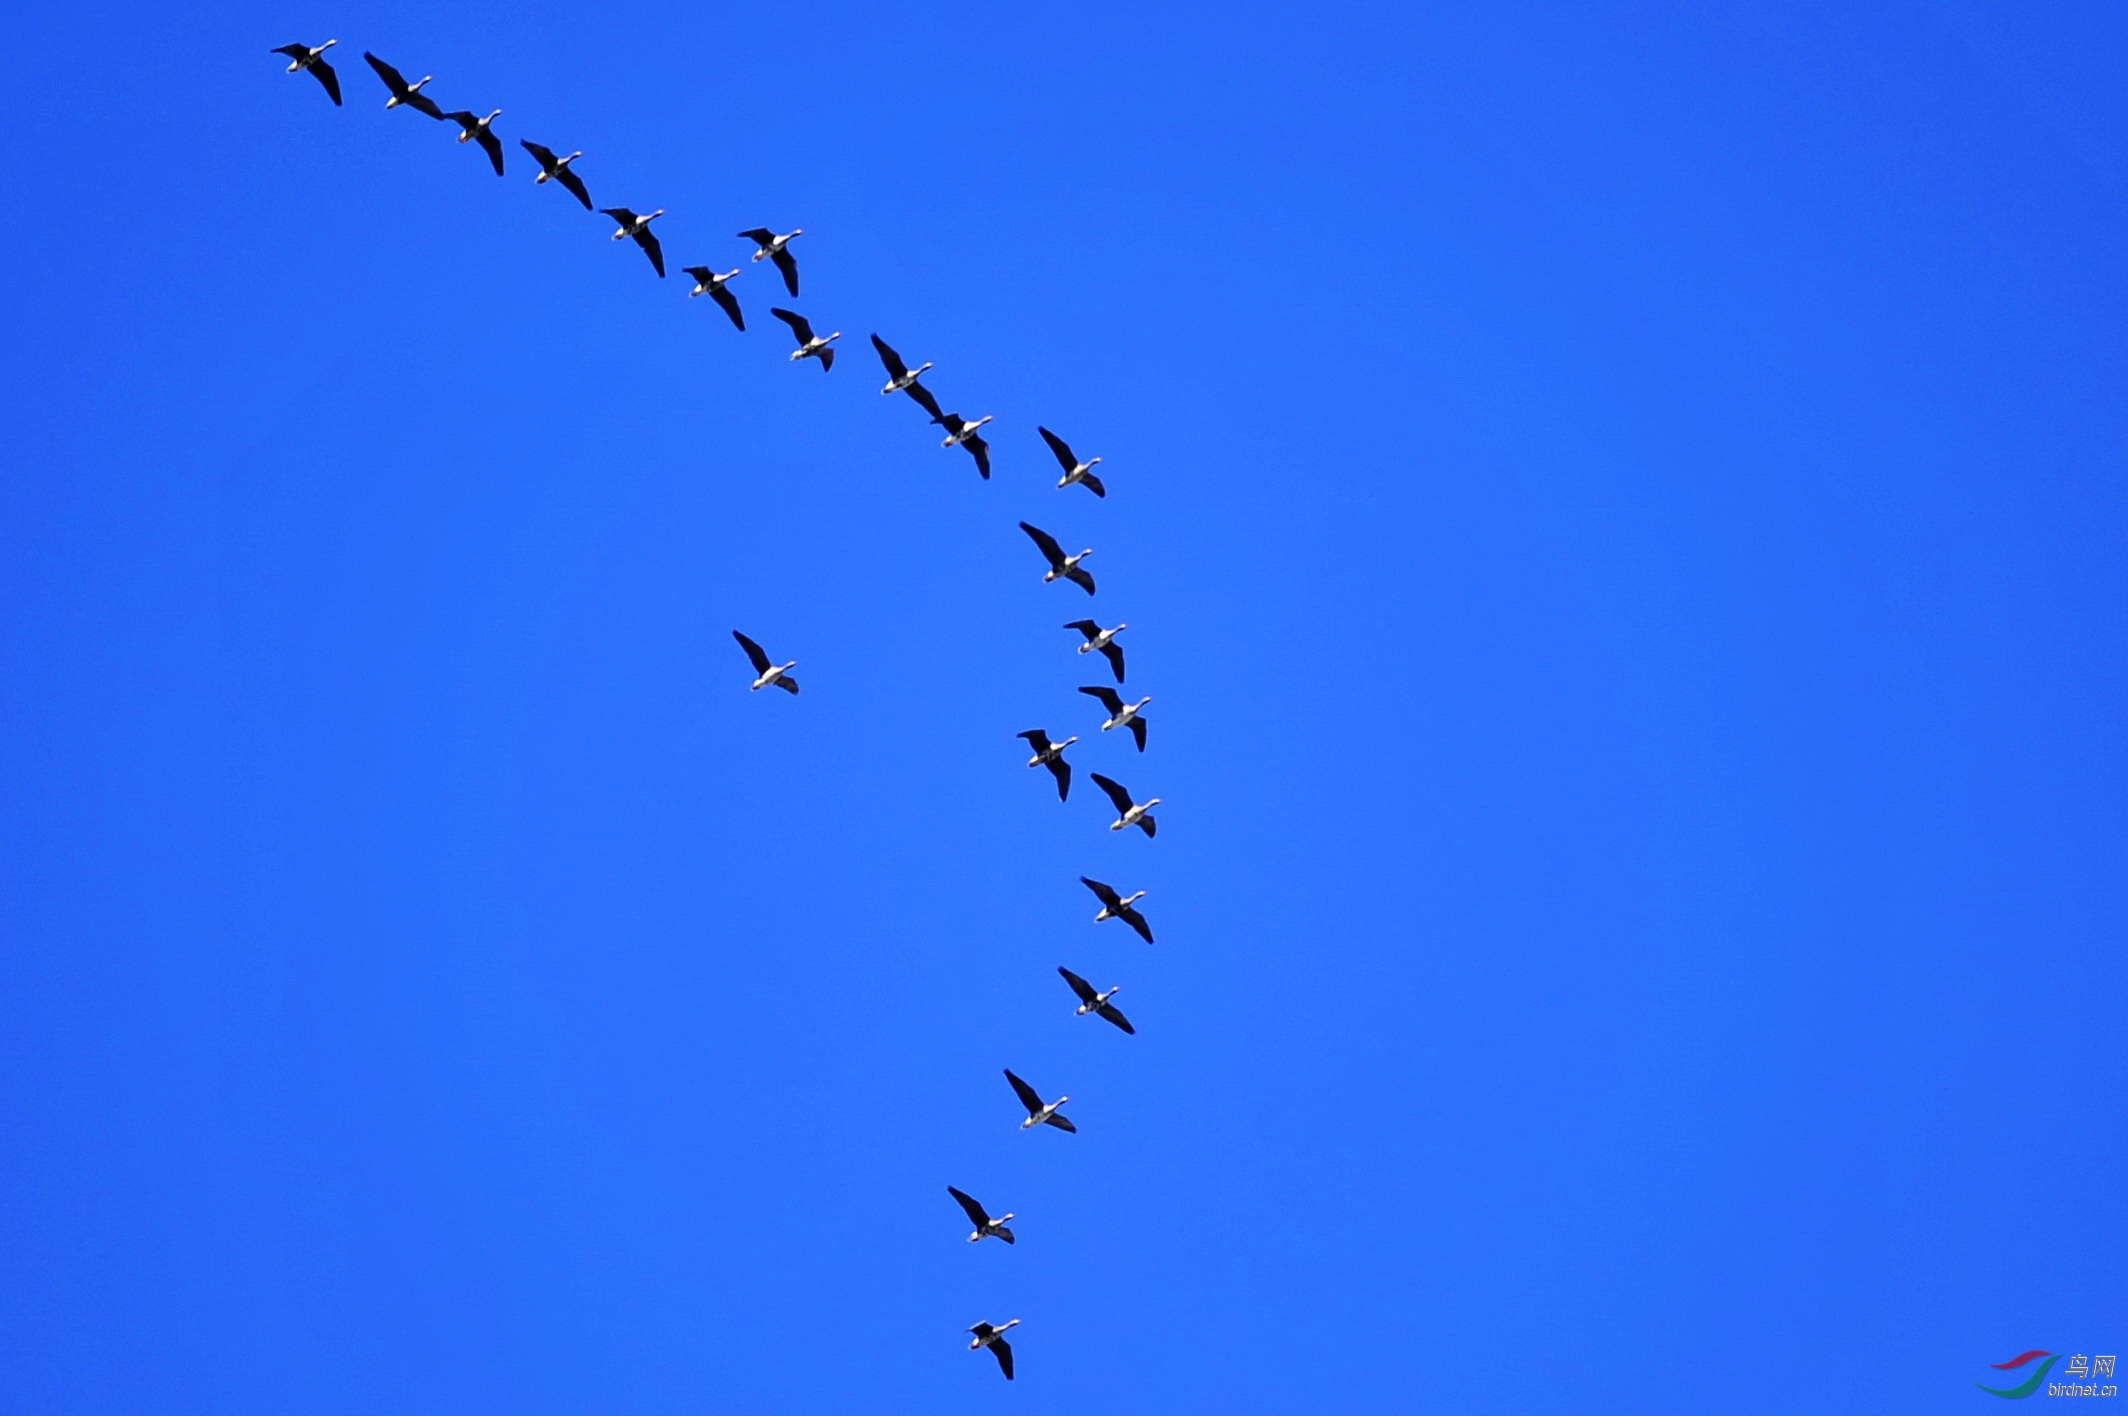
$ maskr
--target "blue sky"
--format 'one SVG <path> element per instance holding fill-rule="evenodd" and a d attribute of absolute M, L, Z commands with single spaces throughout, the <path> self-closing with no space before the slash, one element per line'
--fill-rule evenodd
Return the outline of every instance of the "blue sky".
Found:
<path fill-rule="evenodd" d="M 672 7 L 31 7 L 3 54 L 8 423 L 0 554 L 0 1406 L 23 1412 L 1067 1412 L 1203 1412 L 1956 1411 L 2009 1355 L 2121 1347 L 2124 801 L 2123 15 L 2104 5 L 1282 7 Z M 672 265 L 741 263 L 743 226 L 802 227 L 803 310 L 844 338 L 834 371 L 790 365 L 766 266 L 740 276 L 744 336 L 530 171 L 519 137 L 573 150 L 597 203 L 654 208 Z M 996 415 L 993 482 L 878 388 L 872 330 L 921 361 L 948 408 Z M 1065 621 L 1089 611 L 1126 632 L 1151 750 L 1103 737 Z M 418 114 L 385 111 L 364 47 L 499 123 L 507 178 Z M 1097 599 L 1042 581 L 1019 518 L 1096 549 Z M 1108 833 L 1089 769 L 1165 799 L 1158 840 Z M 1019 1133 L 1005 1067 L 1072 1098 L 1080 1135 Z M 1158 945 L 1094 923 L 1081 872 L 1144 890 Z M 1058 964 L 1123 989 L 1138 1037 L 1073 1016 Z M 331 36 L 349 102 L 339 110 L 266 50 Z M 1109 498 L 1058 490 L 1037 422 L 1103 458 Z M 734 626 L 799 664 L 803 696 L 749 695 Z M 1020 1214 L 1018 1247 L 968 1246 L 947 1183 Z M 1067 806 L 1012 734 L 1081 734 Z M 1010 1389 L 961 1330 L 1022 1317 Z"/>

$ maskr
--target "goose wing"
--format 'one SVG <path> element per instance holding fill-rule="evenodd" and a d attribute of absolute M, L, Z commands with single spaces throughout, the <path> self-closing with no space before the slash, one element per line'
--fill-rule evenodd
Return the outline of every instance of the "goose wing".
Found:
<path fill-rule="evenodd" d="M 683 267 L 683 273 L 694 279 L 697 285 L 705 287 L 710 286 L 714 274 L 708 266 L 696 266 L 694 267 Z"/>
<path fill-rule="evenodd" d="M 659 238 L 646 226 L 633 233 L 632 239 L 643 250 L 660 278 L 666 277 L 666 269 Z"/>
<path fill-rule="evenodd" d="M 543 145 L 526 140 L 520 140 L 520 145 L 531 154 L 544 172 L 551 176 L 558 170 L 555 152 Z"/>
<path fill-rule="evenodd" d="M 1083 619 L 1079 621 L 1067 622 L 1062 627 L 1079 631 L 1086 640 L 1090 642 L 1097 640 L 1102 629 L 1096 621 L 1089 619 Z"/>
<path fill-rule="evenodd" d="M 934 422 L 942 422 L 943 416 L 940 407 L 933 395 L 920 382 L 911 384 L 903 391 L 921 407 Z"/>
<path fill-rule="evenodd" d="M 1116 917 L 1120 918 L 1143 938 L 1146 943 L 1153 944 L 1154 939 L 1148 923 L 1144 917 L 1135 907 L 1127 906 L 1116 910 Z"/>
<path fill-rule="evenodd" d="M 725 285 L 720 283 L 711 290 L 711 297 L 730 318 L 736 328 L 743 332 L 745 327 L 742 311 L 735 297 Z"/>
<path fill-rule="evenodd" d="M 402 102 L 406 101 L 410 92 L 403 76 L 395 67 L 380 59 L 372 53 L 365 51 L 364 58 L 393 96 L 401 98 Z"/>
<path fill-rule="evenodd" d="M 1145 751 L 1146 742 L 1147 726 L 1145 719 L 1141 716 L 1134 716 L 1128 725 L 1129 729 L 1132 733 L 1137 749 L 1141 753 Z"/>
<path fill-rule="evenodd" d="M 1014 1376 L 1014 1367 L 1012 1350 L 1008 1341 L 999 1337 L 988 1344 L 990 1350 L 996 1358 L 1004 1377 L 1008 1380 L 1012 1380 Z"/>
<path fill-rule="evenodd" d="M 764 227 L 743 231 L 736 233 L 739 237 L 753 240 L 759 245 L 765 248 L 771 245 L 774 239 L 774 233 Z"/>
<path fill-rule="evenodd" d="M 1114 689 L 1104 686 L 1084 686 L 1077 690 L 1083 694 L 1098 699 L 1108 711 L 1111 717 L 1121 711 L 1123 704 L 1119 694 Z"/>
<path fill-rule="evenodd" d="M 1121 908 L 1121 896 L 1115 889 L 1107 884 L 1088 877 L 1080 876 L 1081 882 L 1095 894 L 1104 907 L 1112 911 Z"/>
<path fill-rule="evenodd" d="M 1069 762 L 1058 756 L 1050 761 L 1047 765 L 1051 773 L 1056 779 L 1060 801 L 1067 801 L 1070 787 L 1072 768 Z"/>
<path fill-rule="evenodd" d="M 1108 661 L 1113 671 L 1116 682 L 1120 684 L 1125 681 L 1125 673 L 1124 654 L 1119 643 L 1112 640 L 1107 644 L 1100 651 Z"/>
<path fill-rule="evenodd" d="M 1098 498 L 1105 499 L 1105 486 L 1098 477 L 1091 473 L 1085 473 L 1080 479 L 1081 484 L 1094 494 Z"/>
<path fill-rule="evenodd" d="M 419 91 L 408 91 L 402 98 L 402 105 L 424 114 L 440 122 L 446 115 L 435 102 Z"/>
<path fill-rule="evenodd" d="M 873 333 L 869 338 L 891 379 L 900 379 L 907 375 L 907 366 L 895 350 L 881 339 L 877 334 Z"/>
<path fill-rule="evenodd" d="M 1076 1134 L 1076 1126 L 1070 1119 L 1060 1114 L 1053 1114 L 1045 1119 L 1045 1124 L 1055 1127 L 1068 1133 Z"/>
<path fill-rule="evenodd" d="M 479 117 L 469 111 L 460 110 L 448 112 L 444 116 L 447 120 L 457 123 L 467 136 L 471 136 L 479 128 Z"/>
<path fill-rule="evenodd" d="M 585 185 L 570 166 L 561 166 L 554 172 L 554 180 L 577 198 L 586 210 L 592 209 L 592 203 Z"/>
<path fill-rule="evenodd" d="M 973 1225 L 979 1230 L 989 1225 L 990 1219 L 980 1203 L 971 1196 L 955 1187 L 948 1185 L 948 1191 L 964 1210 Z"/>
<path fill-rule="evenodd" d="M 1046 730 L 1038 729 L 1023 731 L 1016 735 L 1029 742 L 1031 748 L 1038 753 L 1046 752 L 1050 749 L 1051 743 L 1046 734 Z"/>
<path fill-rule="evenodd" d="M 1089 572 L 1082 567 L 1075 566 L 1065 572 L 1064 577 L 1084 590 L 1087 594 L 1092 595 L 1096 593 L 1095 581 Z"/>
<path fill-rule="evenodd" d="M 1127 813 L 1134 804 L 1128 791 L 1115 781 L 1099 773 L 1091 773 L 1091 778 L 1103 791 L 1115 806 L 1119 814 Z"/>
<path fill-rule="evenodd" d="M 1045 1104 L 1039 1094 L 1009 1069 L 1005 1069 L 1003 1073 L 1029 1115 L 1039 1114 Z"/>
<path fill-rule="evenodd" d="M 974 458 L 981 478 L 988 481 L 991 475 L 988 442 L 978 433 L 971 433 L 962 438 L 962 444 Z"/>
<path fill-rule="evenodd" d="M 270 52 L 287 56 L 298 60 L 306 58 L 310 52 L 310 47 L 300 43 L 291 43 L 273 48 Z"/>
<path fill-rule="evenodd" d="M 770 659 L 762 648 L 748 636 L 734 629 L 733 637 L 746 654 L 756 671 L 757 675 L 767 673 L 772 666 Z"/>
<path fill-rule="evenodd" d="M 1064 561 L 1065 557 L 1058 542 L 1046 532 L 1022 520 L 1019 527 L 1028 535 L 1052 566 L 1060 565 Z"/>
<path fill-rule="evenodd" d="M 1078 465 L 1076 458 L 1067 444 L 1060 438 L 1045 427 L 1038 426 L 1038 431 L 1050 448 L 1063 470 L 1068 473 Z"/>
<path fill-rule="evenodd" d="M 335 69 L 327 62 L 321 58 L 312 61 L 308 67 L 324 88 L 335 105 L 342 106 L 342 99 L 339 81 Z"/>
<path fill-rule="evenodd" d="M 799 281 L 795 259 L 786 246 L 774 251 L 771 256 L 772 263 L 781 272 L 789 294 L 795 298 L 799 292 Z"/>
<path fill-rule="evenodd" d="M 1135 1035 L 1135 1028 L 1120 1010 L 1108 1003 L 1102 1003 L 1095 1010 L 1097 1015 L 1116 1026 L 1126 1034 Z"/>
<path fill-rule="evenodd" d="M 1092 1004 L 1098 999 L 1098 992 L 1088 981 L 1066 968 L 1060 966 L 1057 971 L 1083 1003 Z"/>
<path fill-rule="evenodd" d="M 787 674 L 776 679 L 776 686 L 795 696 L 799 694 L 800 690 L 798 682 Z"/>
<path fill-rule="evenodd" d="M 785 323 L 792 331 L 798 343 L 802 347 L 810 343 L 815 337 L 813 329 L 806 317 L 795 312 L 778 307 L 772 307 L 771 313 Z"/>
<path fill-rule="evenodd" d="M 504 149 L 499 137 L 488 127 L 476 127 L 472 136 L 486 152 L 497 176 L 504 175 Z"/>
<path fill-rule="evenodd" d="M 601 213 L 610 217 L 620 226 L 624 228 L 632 226 L 637 220 L 636 214 L 631 209 L 624 207 L 599 209 Z"/>

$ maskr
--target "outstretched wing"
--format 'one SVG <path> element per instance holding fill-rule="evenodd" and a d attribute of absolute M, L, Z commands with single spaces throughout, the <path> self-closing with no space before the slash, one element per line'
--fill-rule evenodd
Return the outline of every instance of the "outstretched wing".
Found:
<path fill-rule="evenodd" d="M 1149 813 L 1140 817 L 1137 824 L 1150 839 L 1157 835 L 1157 820 Z"/>
<path fill-rule="evenodd" d="M 1022 732 L 1015 735 L 1027 740 L 1032 749 L 1038 753 L 1048 751 L 1050 743 L 1045 730 L 1035 729 Z"/>
<path fill-rule="evenodd" d="M 717 284 L 711 291 L 711 297 L 727 314 L 737 329 L 743 332 L 745 326 L 742 312 L 736 298 L 724 284 Z"/>
<path fill-rule="evenodd" d="M 836 357 L 836 352 L 831 346 L 823 349 L 816 355 L 824 373 L 831 370 Z"/>
<path fill-rule="evenodd" d="M 979 434 L 969 434 L 962 439 L 962 444 L 973 456 L 982 479 L 987 480 L 991 477 L 988 442 Z"/>
<path fill-rule="evenodd" d="M 500 140 L 490 128 L 478 128 L 474 133 L 474 137 L 488 154 L 497 176 L 504 175 L 504 150 Z"/>
<path fill-rule="evenodd" d="M 920 382 L 911 384 L 903 391 L 921 407 L 934 422 L 941 421 L 943 416 L 939 405 L 933 395 Z"/>
<path fill-rule="evenodd" d="M 1060 756 L 1053 759 L 1047 764 L 1057 783 L 1060 801 L 1068 801 L 1072 769 L 1071 764 Z"/>
<path fill-rule="evenodd" d="M 1038 427 L 1038 431 L 1052 451 L 1063 470 L 1068 473 L 1077 466 L 1077 460 L 1067 444 L 1045 427 Z"/>
<path fill-rule="evenodd" d="M 1111 1004 L 1103 1003 L 1095 1010 L 1099 1016 L 1113 1024 L 1127 1034 L 1135 1035 L 1135 1028 L 1120 1011 Z"/>
<path fill-rule="evenodd" d="M 407 93 L 407 86 L 403 76 L 395 67 L 377 57 L 372 53 L 365 51 L 364 58 L 392 94 L 401 97 L 403 102 Z"/>
<path fill-rule="evenodd" d="M 1098 998 L 1098 991 L 1083 978 L 1066 968 L 1060 966 L 1057 970 L 1073 991 L 1083 1002 L 1092 1003 Z"/>
<path fill-rule="evenodd" d="M 1076 1134 L 1076 1126 L 1070 1119 L 1060 1114 L 1053 1114 L 1045 1119 L 1045 1124 L 1052 1126 L 1070 1133 Z"/>
<path fill-rule="evenodd" d="M 600 209 L 601 213 L 613 219 L 619 226 L 626 227 L 635 222 L 636 216 L 632 209 L 624 207 Z"/>
<path fill-rule="evenodd" d="M 757 675 L 767 673 L 772 666 L 770 659 L 762 648 L 744 633 L 734 630 L 733 637 L 746 654 L 756 671 Z"/>
<path fill-rule="evenodd" d="M 309 46 L 299 43 L 292 43 L 273 48 L 270 52 L 287 56 L 299 60 L 307 57 L 310 51 Z"/>
<path fill-rule="evenodd" d="M 1105 686 L 1085 686 L 1078 689 L 1082 694 L 1097 698 L 1113 717 L 1123 706 L 1120 696 L 1116 691 Z"/>
<path fill-rule="evenodd" d="M 902 379 L 907 373 L 907 366 L 895 350 L 881 339 L 877 334 L 872 333 L 870 339 L 891 379 Z"/>
<path fill-rule="evenodd" d="M 1030 538 L 1049 562 L 1053 565 L 1061 563 L 1064 559 L 1064 555 L 1058 542 L 1046 532 L 1022 520 L 1019 526 Z"/>
<path fill-rule="evenodd" d="M 795 298 L 799 292 L 798 272 L 795 260 L 787 246 L 774 251 L 770 260 L 782 274 L 789 294 Z"/>
<path fill-rule="evenodd" d="M 446 117 L 439 105 L 419 91 L 409 91 L 402 98 L 402 104 L 439 121 Z"/>
<path fill-rule="evenodd" d="M 803 315 L 778 307 L 772 307 L 771 313 L 789 326 L 801 347 L 811 342 L 814 337 L 814 332 L 808 320 Z"/>
<path fill-rule="evenodd" d="M 1081 476 L 1081 484 L 1099 498 L 1105 499 L 1105 486 L 1098 477 L 1090 472 Z"/>
<path fill-rule="evenodd" d="M 1111 665 L 1116 682 L 1120 684 L 1125 682 L 1125 674 L 1124 655 L 1119 643 L 1112 640 L 1103 647 L 1101 652 Z"/>
<path fill-rule="evenodd" d="M 647 226 L 634 233 L 633 239 L 646 254 L 659 277 L 663 278 L 666 274 L 665 264 L 659 239 Z"/>
<path fill-rule="evenodd" d="M 534 157 L 544 172 L 553 175 L 557 172 L 556 156 L 554 152 L 543 145 L 526 140 L 520 140 L 520 145 Z"/>
<path fill-rule="evenodd" d="M 1125 907 L 1117 912 L 1117 916 L 1133 929 L 1149 944 L 1153 944 L 1154 940 L 1149 924 L 1141 913 L 1134 907 Z"/>
<path fill-rule="evenodd" d="M 593 207 L 585 185 L 581 179 L 570 166 L 562 166 L 555 171 L 554 178 L 563 187 L 578 199 L 587 211 Z"/>
<path fill-rule="evenodd" d="M 736 233 L 739 237 L 752 240 L 764 247 L 772 243 L 774 238 L 774 233 L 764 227 L 743 231 Z"/>
<path fill-rule="evenodd" d="M 1014 1368 L 1012 1351 L 1009 1343 L 1003 1339 L 996 1339 L 988 1345 L 996 1358 L 1006 1380 L 1012 1380 L 1014 1376 Z"/>
<path fill-rule="evenodd" d="M 1042 1098 L 1029 1086 L 1008 1068 L 1003 1073 L 1027 1112 L 1032 1115 L 1040 1112 L 1044 1105 Z"/>
<path fill-rule="evenodd" d="M 1104 792 L 1115 806 L 1119 814 L 1127 813 L 1134 804 L 1128 791 L 1115 781 L 1099 773 L 1091 773 L 1091 778 Z"/>
<path fill-rule="evenodd" d="M 1098 638 L 1101 628 L 1096 621 L 1089 619 L 1084 619 L 1079 621 L 1068 622 L 1061 627 L 1077 630 L 1090 642 Z"/>
<path fill-rule="evenodd" d="M 796 680 L 788 675 L 783 675 L 776 680 L 776 686 L 795 696 L 800 693 L 800 687 Z"/>
<path fill-rule="evenodd" d="M 1112 910 L 1119 908 L 1121 904 L 1120 894 L 1106 883 L 1095 880 L 1089 877 L 1081 876 L 1081 882 L 1095 894 L 1105 908 Z"/>
<path fill-rule="evenodd" d="M 1065 578 L 1082 588 L 1087 594 L 1092 595 L 1096 593 L 1096 584 L 1091 574 L 1082 567 L 1076 566 L 1065 572 Z"/>
<path fill-rule="evenodd" d="M 1146 720 L 1141 716 L 1134 716 L 1128 726 L 1133 735 L 1137 749 L 1140 753 L 1145 752 L 1147 728 Z"/>
<path fill-rule="evenodd" d="M 964 1210 L 972 1224 L 979 1230 L 989 1224 L 989 1217 L 981 1205 L 971 1196 L 955 1187 L 948 1185 L 949 1192 Z"/>
<path fill-rule="evenodd" d="M 444 116 L 447 120 L 457 123 L 468 137 L 477 130 L 479 123 L 479 116 L 465 110 L 447 112 Z"/>
<path fill-rule="evenodd" d="M 310 70 L 317 78 L 336 106 L 342 106 L 341 90 L 336 72 L 331 65 L 321 58 L 310 63 Z"/>

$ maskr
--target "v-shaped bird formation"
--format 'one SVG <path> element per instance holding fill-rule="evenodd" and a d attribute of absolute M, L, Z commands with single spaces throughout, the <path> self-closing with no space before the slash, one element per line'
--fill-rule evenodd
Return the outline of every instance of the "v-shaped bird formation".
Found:
<path fill-rule="evenodd" d="M 664 208 L 596 207 L 583 175 L 576 170 L 581 150 L 561 155 L 551 147 L 522 138 L 518 144 L 535 162 L 534 184 L 561 186 L 583 209 L 613 220 L 612 241 L 632 241 L 661 280 L 666 274 L 664 247 L 651 224 L 666 215 Z M 888 376 L 880 395 L 906 394 L 944 434 L 941 447 L 965 449 L 985 483 L 992 476 L 992 446 L 981 431 L 995 420 L 946 410 L 921 380 L 935 367 L 929 360 L 913 367 L 875 332 L 869 339 Z M 400 70 L 366 50 L 363 57 L 386 91 L 383 109 L 407 108 L 455 129 L 458 144 L 477 144 L 497 176 L 506 175 L 506 146 L 494 126 L 502 111 L 445 110 L 426 92 L 433 75 L 409 82 Z M 1097 583 L 1083 565 L 1092 547 L 1068 554 L 1053 534 L 1022 520 L 1018 525 L 1045 561 L 1044 583 L 1066 580 L 1091 597 Z M 752 244 L 751 263 L 770 262 L 791 299 L 799 297 L 800 274 L 792 244 L 805 230 L 776 231 L 764 225 L 735 233 Z M 773 305 L 768 312 L 788 328 L 795 342 L 788 361 L 814 360 L 824 374 L 833 370 L 840 330 L 820 334 L 806 314 Z M 1049 1128 L 1076 1135 L 1078 1126 L 1061 1112 L 1069 1096 L 1048 1099 L 1008 1067 L 1002 1072 L 1023 1112 L 1020 1130 Z M 1033 754 L 1025 765 L 1049 770 L 1060 802 L 1069 802 L 1073 768 L 1063 754 L 1081 739 L 1075 735 L 1054 740 L 1043 727 L 1018 732 Z M 1061 470 L 1056 489 L 1081 486 L 1105 502 L 1108 489 L 1093 470 L 1103 458 L 1082 458 L 1060 435 L 1041 425 L 1035 430 Z M 1108 775 L 1091 771 L 1091 780 L 1115 808 L 1112 833 L 1135 827 L 1151 839 L 1158 826 L 1151 812 L 1161 798 L 1143 799 Z M 1075 1016 L 1095 1016 L 1127 1036 L 1137 1030 L 1112 1001 L 1121 985 L 1100 989 L 1070 968 L 1056 968 L 1077 1001 Z M 747 326 L 741 302 L 731 287 L 745 266 L 722 272 L 707 264 L 681 267 L 693 283 L 689 297 L 709 296 L 742 334 Z M 1106 712 L 1100 731 L 1128 728 L 1138 754 L 1147 748 L 1146 697 L 1129 704 L 1114 687 L 1081 686 Z M 344 104 L 339 75 L 325 57 L 337 39 L 319 45 L 285 44 L 270 51 L 289 58 L 286 73 L 311 73 L 335 106 Z M 1101 902 L 1094 921 L 1120 920 L 1151 945 L 1153 929 L 1137 906 L 1146 890 L 1124 895 L 1107 883 L 1082 875 L 1079 879 Z M 779 663 L 746 632 L 731 632 L 753 671 L 752 690 L 776 687 L 796 697 L 795 659 Z M 1108 627 L 1089 617 L 1064 624 L 1083 638 L 1076 652 L 1104 657 L 1118 686 L 1125 682 L 1125 652 L 1116 638 L 1128 625 Z M 951 1184 L 946 1190 L 974 1227 L 969 1243 L 992 1237 L 1015 1246 L 1011 1211 L 992 1218 L 982 1202 Z M 970 1350 L 989 1349 L 1007 1380 L 1015 1376 L 1013 1348 L 1004 1335 L 1022 1322 L 1017 1317 L 998 1325 L 982 1320 L 969 1327 Z"/>

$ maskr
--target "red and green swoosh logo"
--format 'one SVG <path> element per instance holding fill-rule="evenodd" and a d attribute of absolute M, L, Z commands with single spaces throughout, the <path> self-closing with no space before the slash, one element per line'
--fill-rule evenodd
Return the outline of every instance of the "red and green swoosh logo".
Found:
<path fill-rule="evenodd" d="M 1990 1364 L 1995 1370 L 2013 1371 L 2039 1358 L 2045 1359 L 2025 1381 L 2013 1387 L 1998 1389 L 1975 1383 L 1982 1390 L 2005 1399 L 2020 1399 L 2028 1397 L 2035 1392 L 2060 1355 L 2033 1349 L 2004 1363 Z"/>

